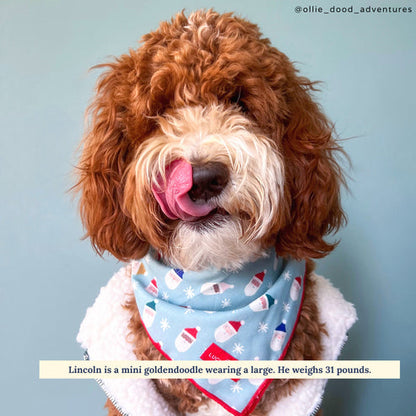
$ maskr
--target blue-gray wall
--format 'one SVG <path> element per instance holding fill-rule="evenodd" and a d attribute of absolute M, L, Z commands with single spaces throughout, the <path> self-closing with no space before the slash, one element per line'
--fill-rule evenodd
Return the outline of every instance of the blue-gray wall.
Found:
<path fill-rule="evenodd" d="M 137 45 L 139 37 L 179 10 L 215 7 L 218 11 L 235 11 L 258 24 L 275 45 L 296 61 L 301 72 L 312 79 L 325 81 L 319 98 L 342 138 L 353 138 L 344 144 L 353 162 L 349 183 L 351 194 L 345 194 L 344 203 L 349 219 L 349 226 L 339 234 L 343 241 L 330 257 L 320 262 L 318 270 L 330 278 L 357 307 L 360 320 L 350 332 L 350 341 L 344 349 L 342 359 L 401 359 L 403 378 L 399 381 L 331 381 L 323 404 L 327 415 L 413 415 L 415 406 L 414 382 L 415 366 L 415 284 L 413 262 L 415 255 L 415 38 L 415 5 L 411 14 L 318 14 L 294 13 L 297 2 L 273 0 L 184 1 L 32 0 L 2 0 L 0 7 L 0 178 L 2 200 L 0 218 L 0 284 L 1 366 L 0 387 L 3 414 L 32 415 L 101 415 L 104 395 L 93 381 L 38 381 L 38 359 L 80 359 L 82 354 L 74 338 L 87 306 L 91 304 L 99 289 L 120 265 L 111 259 L 103 260 L 95 255 L 87 242 L 81 242 L 82 228 L 76 213 L 76 205 L 65 192 L 72 185 L 71 172 L 83 126 L 83 112 L 89 100 L 97 73 L 87 74 L 88 68 Z M 347 6 L 360 3 L 321 0 L 318 5 L 328 8 L 332 5 Z M 411 6 L 415 2 L 391 0 L 388 5 Z"/>

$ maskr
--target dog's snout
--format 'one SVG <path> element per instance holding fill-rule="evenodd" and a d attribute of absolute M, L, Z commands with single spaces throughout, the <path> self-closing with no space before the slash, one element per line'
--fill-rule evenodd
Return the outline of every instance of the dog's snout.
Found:
<path fill-rule="evenodd" d="M 191 190 L 188 193 L 190 197 L 193 201 L 207 201 L 210 199 L 219 195 L 227 185 L 229 178 L 229 172 L 227 166 L 220 162 L 210 162 L 192 166 L 192 178 L 193 182 Z"/>

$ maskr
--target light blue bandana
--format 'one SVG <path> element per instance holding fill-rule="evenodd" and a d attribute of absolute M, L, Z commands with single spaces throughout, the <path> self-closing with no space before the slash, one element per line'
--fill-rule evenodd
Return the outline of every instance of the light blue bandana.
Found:
<path fill-rule="evenodd" d="M 213 269 L 195 272 L 171 268 L 163 263 L 151 251 L 144 257 L 136 274 L 132 276 L 135 296 L 142 321 L 152 342 L 166 358 L 175 360 L 278 360 L 284 357 L 298 319 L 303 297 L 305 272 L 305 263 L 276 257 L 272 250 L 267 257 L 248 264 L 239 272 L 228 272 Z M 272 380 L 234 379 L 198 379 L 190 381 L 209 397 L 215 400 L 234 415 L 247 415 L 252 411 Z"/>

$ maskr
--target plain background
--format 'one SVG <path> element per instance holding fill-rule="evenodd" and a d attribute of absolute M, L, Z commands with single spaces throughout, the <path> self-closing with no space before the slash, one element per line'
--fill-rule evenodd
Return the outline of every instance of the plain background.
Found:
<path fill-rule="evenodd" d="M 353 138 L 343 143 L 352 160 L 349 183 L 351 193 L 344 194 L 344 205 L 349 218 L 349 225 L 336 236 L 343 240 L 334 253 L 319 263 L 318 271 L 328 277 L 358 309 L 359 321 L 350 332 L 350 340 L 344 348 L 342 359 L 401 360 L 401 380 L 330 380 L 323 403 L 325 415 L 413 415 L 415 406 L 415 275 L 413 265 L 415 250 L 415 26 L 416 6 L 412 13 L 368 14 L 333 14 L 295 13 L 294 6 L 370 6 L 380 2 L 300 1 L 217 1 L 153 0 L 117 1 L 99 0 L 45 1 L 2 0 L 0 4 L 0 45 L 1 103 L 0 120 L 1 228 L 0 341 L 2 414 L 29 415 L 103 415 L 104 394 L 92 380 L 38 380 L 38 359 L 82 359 L 82 352 L 75 339 L 82 318 L 98 292 L 120 265 L 111 258 L 102 259 L 95 255 L 87 241 L 80 241 L 83 232 L 74 203 L 65 191 L 72 185 L 71 170 L 76 161 L 76 149 L 82 135 L 84 110 L 92 94 L 97 72 L 88 73 L 88 68 L 135 47 L 139 38 L 178 11 L 213 7 L 220 11 L 234 11 L 260 25 L 265 36 L 297 63 L 300 72 L 314 80 L 323 80 L 319 99 L 342 138 Z M 386 6 L 412 6 L 413 1 L 392 1 Z"/>

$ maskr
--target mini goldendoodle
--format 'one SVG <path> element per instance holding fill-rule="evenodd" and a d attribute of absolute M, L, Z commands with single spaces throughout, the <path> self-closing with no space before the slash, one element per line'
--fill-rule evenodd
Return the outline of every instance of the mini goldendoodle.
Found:
<path fill-rule="evenodd" d="M 261 35 L 257 26 L 242 18 L 209 10 L 177 15 L 169 22 L 163 22 L 157 30 L 144 36 L 140 47 L 101 67 L 106 69 L 98 81 L 96 95 L 89 111 L 89 123 L 78 168 L 78 182 L 75 188 L 80 195 L 80 212 L 87 234 L 98 253 L 109 252 L 121 261 L 140 260 L 133 274 L 134 295 L 125 306 L 131 315 L 128 339 L 138 360 L 185 359 L 262 359 L 314 360 L 321 358 L 321 340 L 327 331 L 319 317 L 316 301 L 312 259 L 325 257 L 335 246 L 323 238 L 343 225 L 345 217 L 340 205 L 340 186 L 345 182 L 337 158 L 344 153 L 334 138 L 334 128 L 313 98 L 314 83 L 299 75 L 290 60 Z M 158 391 L 179 415 L 203 411 L 214 416 L 223 412 L 238 415 L 267 415 L 274 403 L 288 395 L 299 382 L 295 380 L 227 380 L 233 386 L 224 388 L 221 380 L 166 380 L 153 380 Z M 109 415 L 119 415 L 118 410 L 108 401 Z M 212 399 L 221 405 L 209 410 Z M 155 314 L 162 318 L 155 325 Z"/>

